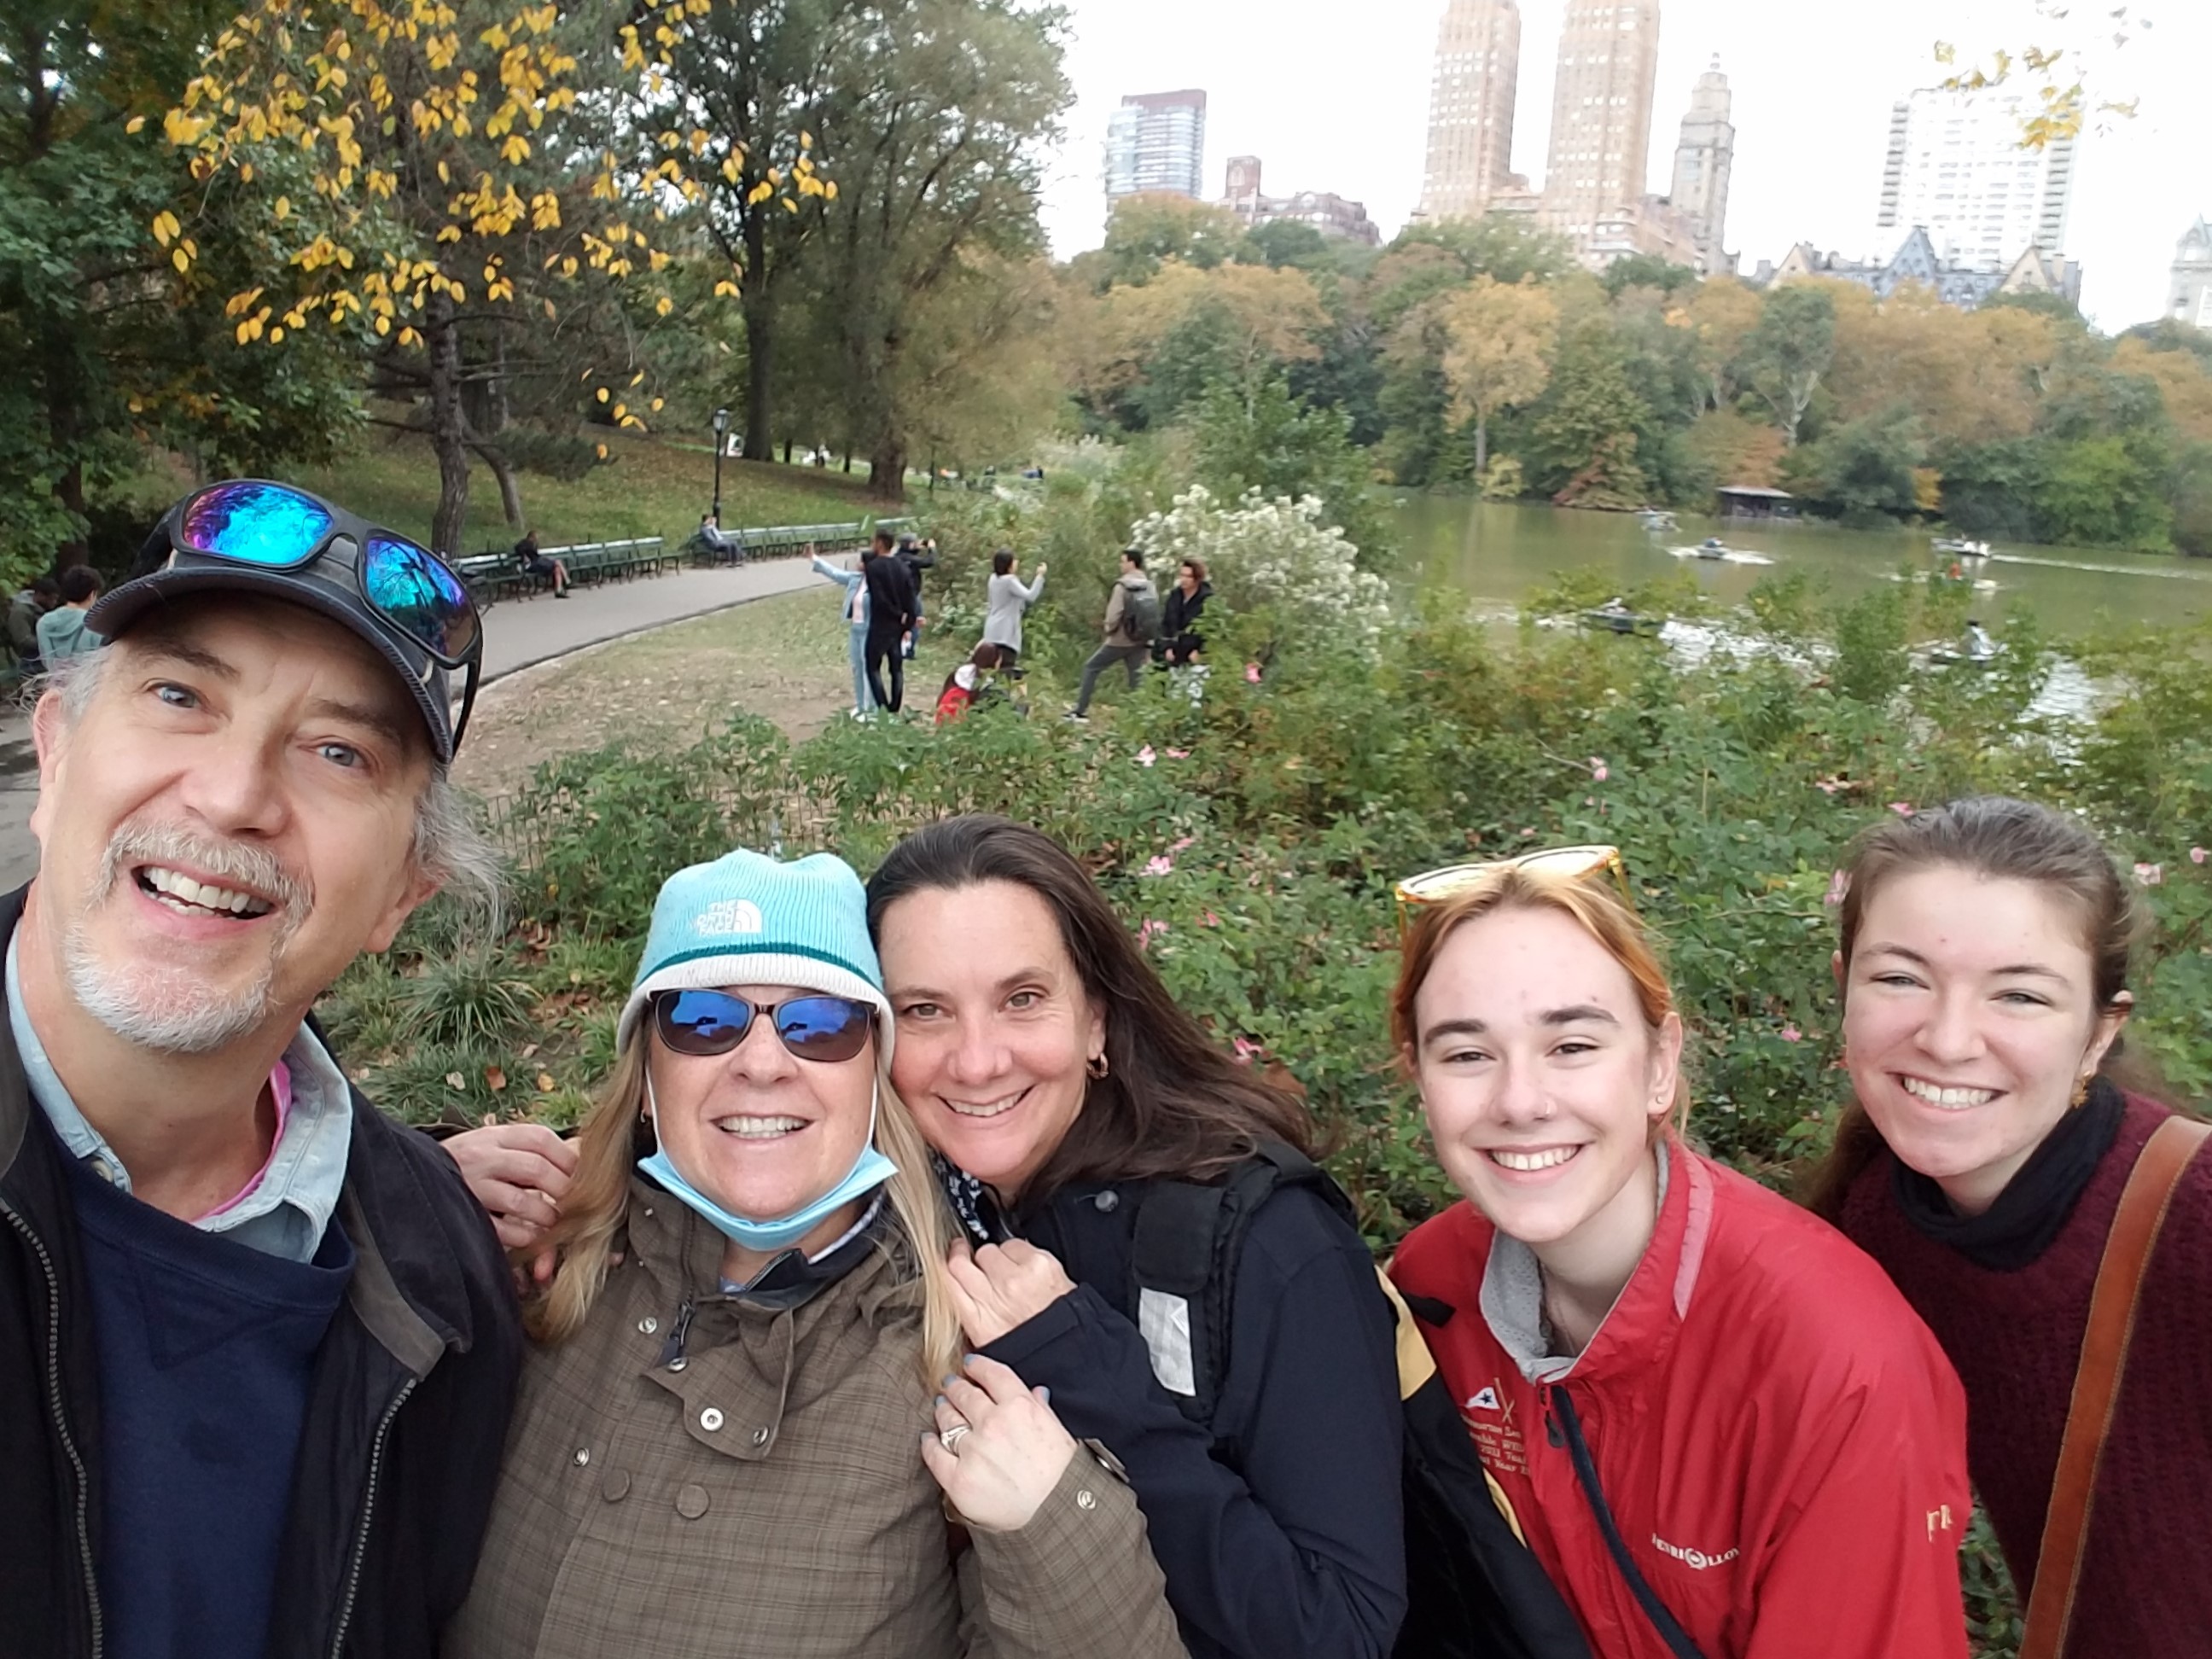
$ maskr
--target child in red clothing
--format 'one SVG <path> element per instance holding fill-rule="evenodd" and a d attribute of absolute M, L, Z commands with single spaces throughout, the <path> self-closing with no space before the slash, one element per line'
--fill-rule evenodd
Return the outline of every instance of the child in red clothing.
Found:
<path fill-rule="evenodd" d="M 1968 1518 L 1964 1396 L 1938 1346 L 1875 1264 L 1823 1222 L 1686 1146 L 1678 1130 L 1682 1029 L 1665 975 L 1632 909 L 1598 884 L 1539 860 L 1462 872 L 1411 918 L 1393 1021 L 1443 1164 L 1467 1200 L 1415 1230 L 1391 1269 L 1418 1316 L 1486 1469 L 1597 1651 L 1611 1659 L 1662 1659 L 1693 1650 L 1706 1659 L 1965 1659 L 1956 1545 Z"/>

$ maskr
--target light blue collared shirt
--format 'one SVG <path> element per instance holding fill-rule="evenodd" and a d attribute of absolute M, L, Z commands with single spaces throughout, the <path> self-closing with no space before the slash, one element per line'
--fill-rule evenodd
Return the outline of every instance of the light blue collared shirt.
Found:
<path fill-rule="evenodd" d="M 284 1054 L 291 1097 L 276 1145 L 254 1187 L 234 1202 L 192 1224 L 273 1256 L 303 1263 L 314 1258 L 342 1194 L 350 1141 L 352 1106 L 347 1079 L 326 1050 L 303 1025 Z M 133 1190 L 130 1175 L 110 1146 L 85 1117 L 61 1082 L 27 1015 L 20 987 L 16 939 L 11 936 L 5 954 L 5 983 L 9 1023 L 33 1097 L 67 1150 L 126 1194 Z"/>

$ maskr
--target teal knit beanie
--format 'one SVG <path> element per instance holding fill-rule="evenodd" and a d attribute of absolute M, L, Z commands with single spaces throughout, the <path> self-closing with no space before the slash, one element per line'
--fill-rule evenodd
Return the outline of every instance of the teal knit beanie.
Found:
<path fill-rule="evenodd" d="M 864 886 L 848 864 L 824 853 L 787 863 L 742 849 L 678 872 L 665 883 L 655 902 L 647 945 L 618 1025 L 618 1046 L 628 1045 L 648 998 L 658 991 L 745 985 L 784 986 L 849 997 L 875 1007 L 879 1044 L 886 1064 L 893 1046 L 893 1022 L 878 961 L 867 930 Z"/>

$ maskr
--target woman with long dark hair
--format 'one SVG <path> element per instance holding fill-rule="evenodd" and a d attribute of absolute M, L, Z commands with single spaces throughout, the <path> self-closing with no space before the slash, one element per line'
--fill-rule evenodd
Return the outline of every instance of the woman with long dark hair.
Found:
<path fill-rule="evenodd" d="M 1942 1343 L 1968 1392 L 1970 1469 L 2029 1613 L 2027 1653 L 2091 1656 L 2204 1651 L 2212 1637 L 2212 1578 L 2202 1570 L 2212 1515 L 2212 1397 L 2203 1375 L 2212 1348 L 2212 1156 L 2193 1154 L 2203 1134 L 2124 1075 L 2119 1036 L 2134 1004 L 2128 974 L 2138 919 L 2133 890 L 2092 832 L 2072 817 L 2016 799 L 1975 798 L 1883 823 L 1860 838 L 1846 865 L 1836 972 L 1853 1098 L 1811 1201 L 1880 1262 Z M 2143 1221 L 2115 1303 L 2100 1283 L 2112 1261 L 2127 1264 L 2131 1211 Z M 2100 1376 L 2111 1378 L 2106 1410 L 2091 1414 L 2079 1404 Z M 2092 1318 L 2100 1297 L 2118 1312 L 2114 1323 Z"/>
<path fill-rule="evenodd" d="M 870 882 L 867 903 L 897 1027 L 892 1078 L 945 1170 L 973 1247 L 954 1249 L 951 1293 L 971 1343 L 1043 1388 L 1070 1431 L 1103 1446 L 1128 1471 L 1185 1644 L 1196 1659 L 1387 1654 L 1405 1609 L 1400 1414 L 1392 1317 L 1365 1247 L 1310 1163 L 1314 1135 L 1302 1105 L 1232 1060 L 1175 1000 L 1085 869 L 1049 836 L 1000 817 L 970 815 L 925 828 L 896 847 Z"/>

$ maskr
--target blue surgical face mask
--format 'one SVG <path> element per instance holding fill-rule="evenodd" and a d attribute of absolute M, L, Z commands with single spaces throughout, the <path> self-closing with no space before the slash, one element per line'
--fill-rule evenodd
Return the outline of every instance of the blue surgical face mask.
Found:
<path fill-rule="evenodd" d="M 637 1167 L 734 1243 L 748 1249 L 769 1253 L 791 1248 L 839 1209 L 881 1186 L 897 1172 L 896 1165 L 876 1148 L 873 1139 L 880 1086 L 878 1081 L 872 1097 L 869 1136 L 848 1176 L 823 1196 L 782 1218 L 760 1222 L 733 1214 L 696 1189 L 678 1172 L 657 1138 L 657 1106 L 649 1071 L 646 1087 L 655 1124 L 656 1151 L 638 1162 Z"/>

